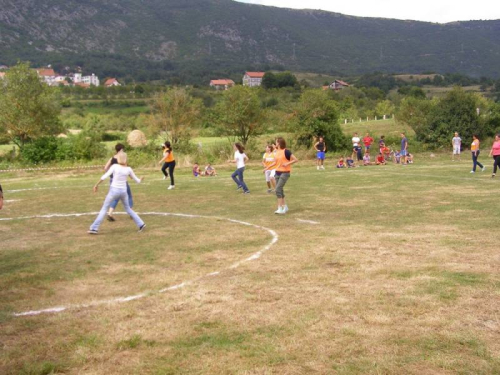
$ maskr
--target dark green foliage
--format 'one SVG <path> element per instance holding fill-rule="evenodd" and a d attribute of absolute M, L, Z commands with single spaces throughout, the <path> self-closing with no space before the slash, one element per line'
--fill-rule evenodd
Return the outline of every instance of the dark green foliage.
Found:
<path fill-rule="evenodd" d="M 266 89 L 280 88 L 287 87 L 298 87 L 298 82 L 296 77 L 291 72 L 287 72 L 277 73 L 267 72 L 264 76 L 262 80 L 262 86 Z"/>
<path fill-rule="evenodd" d="M 405 96 L 409 96 L 420 99 L 424 99 L 426 98 L 426 94 L 425 93 L 420 87 L 407 85 L 409 86 L 404 86 L 399 88 L 398 93 Z"/>
<path fill-rule="evenodd" d="M 311 147 L 317 137 L 323 136 L 327 145 L 328 151 L 336 151 L 348 148 L 348 141 L 343 133 L 339 123 L 339 110 L 337 104 L 329 98 L 327 92 L 316 90 L 308 90 L 303 93 L 299 105 L 297 112 L 296 125 L 296 135 L 299 145 L 307 147 Z"/>

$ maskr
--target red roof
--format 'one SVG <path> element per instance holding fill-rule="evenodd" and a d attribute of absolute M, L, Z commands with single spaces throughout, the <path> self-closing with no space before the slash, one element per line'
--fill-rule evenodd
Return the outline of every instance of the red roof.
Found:
<path fill-rule="evenodd" d="M 43 69 L 37 69 L 39 75 L 42 76 L 56 76 L 56 74 L 54 70 L 52 69 L 47 69 L 41 68 Z"/>
<path fill-rule="evenodd" d="M 338 80 L 334 81 L 344 86 L 350 86 L 349 84 L 341 80 Z"/>
<path fill-rule="evenodd" d="M 245 75 L 249 76 L 251 78 L 263 78 L 265 74 L 265 72 L 246 72 Z"/>
<path fill-rule="evenodd" d="M 80 83 L 75 83 L 75 86 L 79 86 L 85 88 L 90 88 L 90 84 L 82 83 L 84 82 L 78 82 Z"/>
<path fill-rule="evenodd" d="M 111 85 L 115 83 L 120 83 L 114 78 L 110 78 L 106 80 L 104 85 L 107 86 Z"/>
<path fill-rule="evenodd" d="M 233 80 L 227 79 L 219 79 L 217 80 L 211 80 L 210 85 L 233 85 L 235 84 Z"/>

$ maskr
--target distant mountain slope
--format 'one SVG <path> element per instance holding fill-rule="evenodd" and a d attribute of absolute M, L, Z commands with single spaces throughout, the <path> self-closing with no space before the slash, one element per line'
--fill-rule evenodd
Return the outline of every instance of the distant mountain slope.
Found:
<path fill-rule="evenodd" d="M 394 72 L 459 72 L 474 76 L 500 77 L 500 21 L 473 21 L 441 25 L 423 22 L 373 18 L 362 18 L 321 11 L 284 9 L 239 3 L 231 0 L 0 0 L 0 64 L 12 64 L 19 59 L 28 59 L 38 64 L 56 63 L 58 67 L 77 64 L 103 75 L 132 76 L 143 75 L 147 78 L 161 78 L 166 75 L 181 74 L 186 78 L 194 70 L 198 76 L 209 76 L 211 72 L 233 71 L 253 67 L 272 67 L 281 66 L 287 69 L 338 74 L 355 74 L 375 71 Z"/>

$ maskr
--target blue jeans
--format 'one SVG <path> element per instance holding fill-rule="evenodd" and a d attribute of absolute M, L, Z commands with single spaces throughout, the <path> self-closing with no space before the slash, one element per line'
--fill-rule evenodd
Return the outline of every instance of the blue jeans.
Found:
<path fill-rule="evenodd" d="M 130 187 L 128 183 L 127 184 L 127 192 L 129 203 L 130 208 L 134 207 L 133 206 L 133 198 L 132 196 Z M 117 199 L 111 203 L 110 207 L 114 209 L 116 209 L 117 206 L 119 202 L 119 199 Z"/>
<path fill-rule="evenodd" d="M 98 231 L 100 225 L 104 219 L 111 204 L 115 200 L 121 200 L 124 207 L 126 211 L 134 221 L 139 228 L 145 223 L 140 218 L 130 207 L 128 197 L 126 189 L 119 189 L 111 187 L 105 199 L 104 203 L 98 216 L 90 228 L 92 230 Z"/>
<path fill-rule="evenodd" d="M 480 151 L 477 151 L 477 155 L 476 152 L 472 152 L 473 168 L 473 169 L 471 170 L 476 171 L 476 167 L 479 166 L 481 168 L 483 168 L 483 166 L 478 160 L 478 156 L 479 158 Z"/>
<path fill-rule="evenodd" d="M 243 172 L 244 174 L 245 167 L 243 167 L 236 170 L 235 171 L 231 176 L 233 180 L 234 180 L 238 187 L 242 187 L 245 192 L 249 190 L 247 186 L 244 181 L 243 176 Z"/>

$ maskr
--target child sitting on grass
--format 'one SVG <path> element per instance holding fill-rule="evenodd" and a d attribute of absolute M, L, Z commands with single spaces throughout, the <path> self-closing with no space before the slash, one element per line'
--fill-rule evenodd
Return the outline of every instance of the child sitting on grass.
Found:
<path fill-rule="evenodd" d="M 393 153 L 393 160 L 395 164 L 400 164 L 401 159 L 401 155 L 399 150 Z"/>
<path fill-rule="evenodd" d="M 200 169 L 198 163 L 195 163 L 192 170 L 194 177 L 198 177 L 200 174 Z"/>
<path fill-rule="evenodd" d="M 351 156 L 348 156 L 347 160 L 346 158 L 346 163 L 348 168 L 355 168 L 356 166 L 354 161 Z"/>
<path fill-rule="evenodd" d="M 383 154 L 381 153 L 379 153 L 376 159 L 376 165 L 386 165 L 386 161 Z"/>
<path fill-rule="evenodd" d="M 371 159 L 369 154 L 367 153 L 366 152 L 363 158 L 363 165 L 366 166 L 370 165 L 371 163 Z"/>
<path fill-rule="evenodd" d="M 338 162 L 336 167 L 339 168 L 345 168 L 344 159 L 345 158 L 341 157 Z"/>
<path fill-rule="evenodd" d="M 210 163 L 208 163 L 205 168 L 204 172 L 202 172 L 202 175 L 205 176 L 216 176 L 216 170 L 212 167 Z"/>

